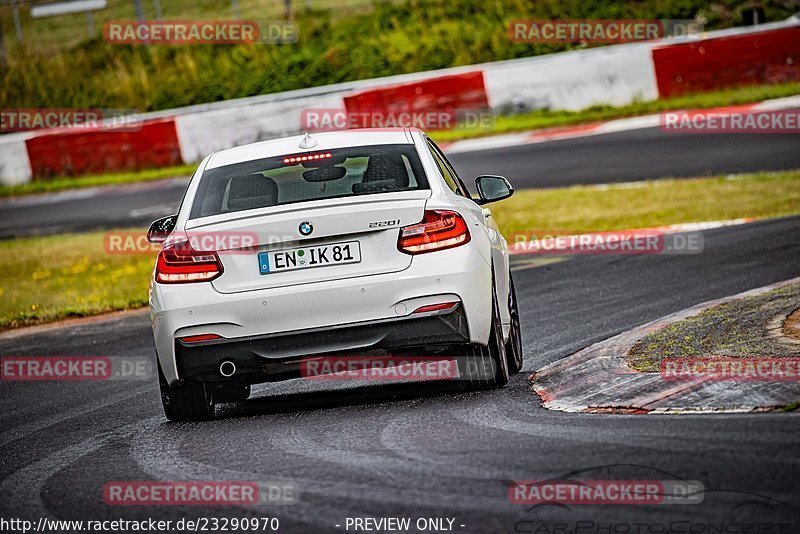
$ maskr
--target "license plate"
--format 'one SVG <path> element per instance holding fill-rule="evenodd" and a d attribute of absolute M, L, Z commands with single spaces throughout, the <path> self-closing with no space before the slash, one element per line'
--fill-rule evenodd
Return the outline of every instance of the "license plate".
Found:
<path fill-rule="evenodd" d="M 340 265 L 361 262 L 360 245 L 358 241 L 350 241 L 323 245 L 319 245 L 259 253 L 258 257 L 260 274 L 264 274 L 333 265 Z"/>

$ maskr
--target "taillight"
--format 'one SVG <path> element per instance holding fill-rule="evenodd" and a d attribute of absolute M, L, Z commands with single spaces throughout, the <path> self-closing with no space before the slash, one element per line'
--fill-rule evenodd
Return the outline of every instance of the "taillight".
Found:
<path fill-rule="evenodd" d="M 410 254 L 419 254 L 456 247 L 468 243 L 471 238 L 466 222 L 458 212 L 441 210 L 430 210 L 425 212 L 422 222 L 401 228 L 397 246 L 399 251 Z"/>
<path fill-rule="evenodd" d="M 453 302 L 448 302 L 428 305 L 422 306 L 416 309 L 413 313 L 427 313 L 441 311 L 451 311 L 460 303 L 457 301 Z"/>
<path fill-rule="evenodd" d="M 165 284 L 176 283 L 186 283 L 210 281 L 221 275 L 224 270 L 216 252 L 205 252 L 195 251 L 187 241 L 164 248 L 159 254 L 157 260 L 155 278 L 157 282 Z"/>
<path fill-rule="evenodd" d="M 196 343 L 221 339 L 223 337 L 216 334 L 199 334 L 197 335 L 187 336 L 178 338 L 180 342 L 187 343 Z"/>

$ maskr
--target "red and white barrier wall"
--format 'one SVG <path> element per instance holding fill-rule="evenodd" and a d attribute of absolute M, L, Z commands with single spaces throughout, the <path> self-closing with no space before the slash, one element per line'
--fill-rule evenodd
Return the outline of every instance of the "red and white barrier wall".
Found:
<path fill-rule="evenodd" d="M 691 92 L 708 91 L 732 86 L 790 82 L 800 80 L 800 24 L 771 30 L 657 47 L 652 52 L 659 95 L 664 98 Z"/>
<path fill-rule="evenodd" d="M 107 129 L 67 129 L 35 135 L 25 140 L 33 176 L 37 178 L 46 178 L 65 174 L 70 175 L 79 175 L 179 165 L 182 161 L 174 119 L 154 119 L 133 130 L 129 128 Z"/>
<path fill-rule="evenodd" d="M 701 37 L 632 43 L 470 66 L 359 81 L 177 109 L 142 115 L 143 125 L 137 130 L 124 129 L 41 131 L 0 136 L 0 183 L 13 184 L 60 175 L 75 175 L 162 166 L 197 161 L 215 150 L 301 132 L 301 113 L 309 108 L 384 111 L 435 111 L 443 109 L 489 109 L 495 112 L 512 112 L 532 109 L 577 110 L 596 105 L 619 105 L 729 86 L 800 80 L 800 20 L 792 19 L 784 22 L 707 33 Z"/>
<path fill-rule="evenodd" d="M 447 109 L 469 110 L 487 109 L 489 105 L 484 80 L 484 72 L 479 70 L 456 74 L 445 74 L 413 82 L 403 83 L 359 91 L 344 97 L 345 109 L 350 113 L 385 111 L 405 112 L 435 112 Z"/>

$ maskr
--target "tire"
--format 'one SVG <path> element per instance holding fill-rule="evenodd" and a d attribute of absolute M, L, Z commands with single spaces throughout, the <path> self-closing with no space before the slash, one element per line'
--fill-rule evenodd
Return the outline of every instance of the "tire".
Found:
<path fill-rule="evenodd" d="M 508 359 L 508 367 L 510 375 L 516 374 L 522 369 L 523 361 L 523 354 L 521 336 L 521 331 L 518 306 L 512 277 L 509 277 L 509 308 L 511 319 L 511 326 L 509 334 L 509 338 L 506 344 L 506 352 Z"/>
<path fill-rule="evenodd" d="M 201 382 L 183 384 L 175 386 L 169 386 L 165 378 L 159 361 L 158 365 L 159 383 L 163 410 L 168 420 L 175 422 L 197 420 L 205 420 L 213 418 L 215 405 L 211 389 Z"/>
<path fill-rule="evenodd" d="M 488 345 L 469 345 L 462 349 L 459 359 L 459 375 L 462 382 L 462 388 L 467 390 L 500 388 L 509 382 L 509 374 L 508 363 L 502 336 L 502 326 L 494 283 L 492 289 L 492 323 Z"/>

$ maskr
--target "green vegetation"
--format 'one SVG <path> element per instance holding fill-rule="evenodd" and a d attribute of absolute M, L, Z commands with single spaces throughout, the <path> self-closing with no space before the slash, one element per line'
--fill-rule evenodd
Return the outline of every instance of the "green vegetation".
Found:
<path fill-rule="evenodd" d="M 800 407 L 800 402 L 795 402 L 787 405 L 783 407 L 782 411 L 787 412 L 797 411 Z"/>
<path fill-rule="evenodd" d="M 10 48 L 6 62 L 0 66 L 0 107 L 99 107 L 148 111 L 360 79 L 537 55 L 584 45 L 512 43 L 508 35 L 509 22 L 516 19 L 617 19 L 705 19 L 707 29 L 740 25 L 742 7 L 749 4 L 747 0 L 646 0 L 634 2 L 610 3 L 600 0 L 449 0 L 353 1 L 342 4 L 327 0 L 313 0 L 311 9 L 298 0 L 294 3 L 300 34 L 298 43 L 281 45 L 215 45 L 153 46 L 108 44 L 100 36 L 68 46 L 56 46 L 53 41 L 29 39 L 30 45 Z M 165 2 L 165 17 L 231 18 L 228 2 L 176 0 L 174 9 Z M 24 22 L 32 36 L 80 36 L 85 29 L 78 15 L 68 23 L 58 17 Z M 276 19 L 275 1 L 240 0 L 243 16 L 262 22 Z M 132 1 L 113 0 L 110 12 L 96 15 L 98 27 L 107 19 L 133 19 Z M 765 1 L 767 20 L 778 20 L 792 15 L 790 4 L 779 0 Z M 0 12 L 6 44 L 14 41 L 7 5 Z"/>
<path fill-rule="evenodd" d="M 51 192 L 86 187 L 117 185 L 128 183 L 142 182 L 179 177 L 188 177 L 194 173 L 196 165 L 182 165 L 178 166 L 108 174 L 87 176 L 76 178 L 71 177 L 54 179 L 46 181 L 38 181 L 12 186 L 0 185 L 0 197 L 18 196 L 27 194 Z"/>
<path fill-rule="evenodd" d="M 110 255 L 105 252 L 103 232 L 50 236 L 0 241 L 0 268 L 4 273 L 0 294 L 0 328 L 15 327 L 144 306 L 147 302 L 149 278 L 154 262 L 154 254 L 140 255 Z"/>
<path fill-rule="evenodd" d="M 494 205 L 492 210 L 504 234 L 534 229 L 560 230 L 572 232 L 623 229 L 686 222 L 747 217 L 776 217 L 800 213 L 800 171 L 688 180 L 666 180 L 645 184 L 638 188 L 582 186 L 559 189 L 518 191 L 512 198 Z M 85 234 L 52 236 L 0 241 L 0 269 L 5 274 L 0 291 L 0 329 L 142 306 L 146 304 L 148 283 L 153 268 L 154 254 L 136 255 L 108 255 L 103 247 L 104 231 Z"/>
<path fill-rule="evenodd" d="M 17 0 L 24 42 L 34 44 L 37 50 L 55 51 L 75 46 L 88 38 L 87 24 L 84 13 L 32 19 L 24 0 Z M 160 0 L 162 19 L 185 20 L 232 20 L 236 18 L 231 0 Z M 304 12 L 310 4 L 316 10 L 330 11 L 333 18 L 351 15 L 359 10 L 369 9 L 373 0 L 291 0 L 292 13 Z M 285 0 L 238 0 L 239 18 L 246 20 L 280 20 L 286 15 Z M 96 33 L 101 35 L 104 24 L 109 21 L 136 20 L 134 0 L 107 0 L 108 8 L 93 12 L 93 22 Z M 0 23 L 7 47 L 15 45 L 16 40 L 10 3 L 6 0 L 0 4 Z M 149 0 L 141 0 L 145 16 L 149 20 L 157 19 L 156 2 Z"/>

